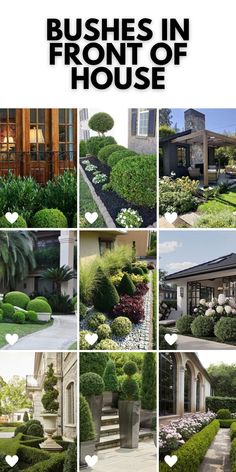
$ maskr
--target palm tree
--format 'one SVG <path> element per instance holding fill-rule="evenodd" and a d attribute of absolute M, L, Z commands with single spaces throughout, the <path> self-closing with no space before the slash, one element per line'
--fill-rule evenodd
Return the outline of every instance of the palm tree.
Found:
<path fill-rule="evenodd" d="M 3 287 L 13 289 L 15 288 L 16 283 L 25 279 L 30 271 L 35 268 L 36 264 L 33 249 L 35 238 L 34 232 L 20 230 L 18 231 L 0 231 L 0 281 Z"/>
<path fill-rule="evenodd" d="M 68 266 L 64 265 L 58 268 L 51 268 L 46 270 L 41 274 L 41 278 L 48 280 L 50 280 L 54 282 L 56 286 L 56 291 L 57 293 L 61 293 L 61 283 L 66 282 L 76 278 L 76 274 L 75 271 Z"/>

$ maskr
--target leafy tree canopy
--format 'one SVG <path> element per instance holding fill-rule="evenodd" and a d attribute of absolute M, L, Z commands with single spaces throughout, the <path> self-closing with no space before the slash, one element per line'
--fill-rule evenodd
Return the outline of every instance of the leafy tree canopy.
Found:
<path fill-rule="evenodd" d="M 2 414 L 10 415 L 20 409 L 27 408 L 31 406 L 31 402 L 26 394 L 26 390 L 25 379 L 15 376 L 7 383 L 1 384 L 0 395 L 0 408 Z M 0 382 L 4 382 L 2 378 L 0 378 Z"/>
<path fill-rule="evenodd" d="M 210 365 L 207 370 L 211 378 L 211 382 L 215 397 L 216 396 L 231 396 L 236 397 L 236 364 L 229 365 L 222 363 L 217 365 Z"/>
<path fill-rule="evenodd" d="M 160 109 L 159 114 L 159 122 L 160 126 L 165 125 L 168 127 L 171 127 L 173 123 L 172 121 L 172 117 L 173 118 L 171 109 L 167 108 L 162 108 L 164 109 Z"/>

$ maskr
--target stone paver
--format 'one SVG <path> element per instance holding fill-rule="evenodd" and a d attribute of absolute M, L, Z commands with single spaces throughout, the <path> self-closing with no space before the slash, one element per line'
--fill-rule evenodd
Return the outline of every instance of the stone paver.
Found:
<path fill-rule="evenodd" d="M 115 448 L 103 450 L 98 453 L 98 461 L 94 468 L 95 472 L 130 472 L 132 469 L 136 472 L 152 472 L 156 471 L 156 449 L 152 440 L 150 440 L 139 443 L 138 449 L 133 449 Z"/>
<path fill-rule="evenodd" d="M 68 349 L 71 344 L 76 341 L 77 327 L 77 319 L 75 315 L 53 315 L 54 321 L 53 325 L 49 327 L 37 332 L 23 337 L 19 339 L 17 343 L 12 346 L 8 345 L 2 349 L 9 350 L 61 350 Z"/>
<path fill-rule="evenodd" d="M 231 442 L 230 440 L 229 429 L 220 429 L 208 450 L 202 463 L 197 472 L 230 472 L 230 450 Z"/>
<path fill-rule="evenodd" d="M 177 345 L 178 350 L 191 350 L 193 349 L 197 351 L 198 350 L 231 350 L 236 349 L 236 346 L 231 345 L 222 343 L 217 343 L 219 342 L 205 340 L 188 336 L 178 335 L 177 344 Z"/>
<path fill-rule="evenodd" d="M 180 216 L 180 218 L 183 222 L 188 224 L 189 226 L 193 227 L 198 219 L 199 219 L 200 215 L 199 215 L 195 212 L 190 212 L 186 214 Z"/>
<path fill-rule="evenodd" d="M 14 432 L 0 432 L 0 439 L 6 439 L 14 437 Z"/>

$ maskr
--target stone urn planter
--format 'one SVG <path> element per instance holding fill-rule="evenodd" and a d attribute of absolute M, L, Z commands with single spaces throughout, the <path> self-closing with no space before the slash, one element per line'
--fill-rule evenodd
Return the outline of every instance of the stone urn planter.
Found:
<path fill-rule="evenodd" d="M 118 400 L 119 396 L 118 392 L 114 392 L 106 391 L 103 394 L 103 406 L 105 407 L 118 408 Z"/>
<path fill-rule="evenodd" d="M 130 448 L 128 449 L 138 448 L 139 437 L 140 421 L 140 414 L 141 402 L 132 400 L 119 400 L 118 406 L 119 408 L 119 414 L 120 436 L 120 444 L 121 448 Z"/>
<path fill-rule="evenodd" d="M 59 406 L 59 402 L 56 401 L 59 395 L 59 391 L 56 387 L 57 383 L 57 378 L 54 373 L 54 368 L 53 363 L 48 365 L 48 369 L 45 377 L 43 385 L 44 389 L 44 393 L 42 396 L 41 400 L 44 410 L 41 415 L 43 419 L 43 423 L 44 429 L 47 435 L 47 440 L 40 444 L 40 448 L 46 450 L 55 452 L 56 451 L 61 451 L 64 449 L 59 445 L 52 439 L 52 435 L 56 432 L 57 428 L 57 422 Z"/>
<path fill-rule="evenodd" d="M 53 434 L 56 432 L 57 426 L 57 417 L 58 417 L 57 413 L 49 413 L 45 412 L 41 414 L 42 419 L 43 417 L 43 422 L 44 430 L 48 436 L 46 440 L 38 446 L 42 449 L 50 451 L 61 451 L 63 448 L 55 442 L 52 438 Z"/>
<path fill-rule="evenodd" d="M 103 396 L 102 394 L 100 395 L 96 395 L 86 396 L 86 399 L 89 405 L 91 412 L 95 428 L 96 436 L 96 442 L 99 442 L 100 438 L 101 422 L 102 411 L 103 403 Z"/>
<path fill-rule="evenodd" d="M 140 414 L 140 427 L 150 429 L 152 428 L 152 421 L 155 416 L 156 418 L 156 411 L 152 411 L 143 409 L 141 409 Z"/>

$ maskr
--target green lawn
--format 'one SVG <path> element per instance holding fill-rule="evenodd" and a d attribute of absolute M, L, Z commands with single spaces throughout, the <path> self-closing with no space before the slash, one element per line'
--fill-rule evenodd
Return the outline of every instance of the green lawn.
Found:
<path fill-rule="evenodd" d="M 0 323 L 0 348 L 1 348 L 7 344 L 5 337 L 6 334 L 18 334 L 19 338 L 23 337 L 24 336 L 41 330 L 47 328 L 53 324 L 53 320 L 48 323 L 43 325 L 31 324 L 22 324 L 22 325 L 14 323 Z"/>
<path fill-rule="evenodd" d="M 19 441 L 20 438 L 18 436 L 9 439 L 1 438 L 0 441 L 0 453 L 2 453 L 8 455 L 15 455 L 18 449 L 20 444 Z"/>
<path fill-rule="evenodd" d="M 11 427 L 1 426 L 0 428 L 0 432 L 14 432 L 16 428 L 15 427 Z"/>
<path fill-rule="evenodd" d="M 87 227 L 92 228 L 97 228 L 106 227 L 106 225 L 102 216 L 96 204 L 93 199 L 89 189 L 87 185 L 84 181 L 82 176 L 80 174 L 80 227 L 85 228 Z M 86 220 L 84 216 L 86 212 L 90 212 L 91 213 L 96 212 L 98 213 L 98 217 L 96 221 L 92 224 L 91 224 Z"/>
<path fill-rule="evenodd" d="M 232 212 L 236 211 L 236 189 L 233 189 L 227 193 L 223 194 L 221 194 L 213 199 L 208 201 L 207 202 L 202 204 L 198 207 L 197 211 L 202 214 L 207 213 L 219 213 L 225 211 L 227 208 L 227 210 Z"/>

